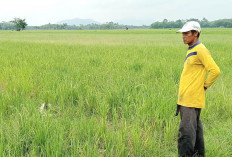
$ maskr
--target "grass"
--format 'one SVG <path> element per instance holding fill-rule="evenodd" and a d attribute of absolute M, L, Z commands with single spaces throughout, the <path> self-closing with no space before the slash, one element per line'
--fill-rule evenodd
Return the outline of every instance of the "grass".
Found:
<path fill-rule="evenodd" d="M 137 156 L 172 157 L 177 156 L 177 135 L 180 119 L 174 116 L 176 105 L 179 81 L 182 70 L 187 48 L 182 42 L 181 35 L 175 33 L 175 30 L 121 30 L 87 31 L 82 30 L 78 31 L 25 31 L 21 32 L 9 31 L 0 31 L 0 136 L 0 156 Z M 231 97 L 232 86 L 230 82 L 232 61 L 230 44 L 232 40 L 232 29 L 203 29 L 200 39 L 211 52 L 222 73 L 221 78 L 207 91 L 206 106 L 201 115 L 204 128 L 206 147 L 206 156 L 232 156 L 231 114 L 232 116 Z M 51 108 L 41 113 L 39 108 L 43 103 L 52 104 Z"/>

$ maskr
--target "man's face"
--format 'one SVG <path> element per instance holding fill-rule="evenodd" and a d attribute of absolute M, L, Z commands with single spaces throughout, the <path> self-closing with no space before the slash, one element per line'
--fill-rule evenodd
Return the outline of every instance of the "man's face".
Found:
<path fill-rule="evenodd" d="M 183 37 L 183 40 L 184 44 L 190 44 L 191 45 L 197 37 L 197 32 L 194 33 L 194 34 L 190 31 L 186 32 L 184 32 L 182 33 Z"/>

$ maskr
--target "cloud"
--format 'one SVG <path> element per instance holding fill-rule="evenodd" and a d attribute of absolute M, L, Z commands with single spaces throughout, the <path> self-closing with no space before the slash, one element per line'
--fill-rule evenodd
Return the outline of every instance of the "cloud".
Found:
<path fill-rule="evenodd" d="M 35 0 L 9 0 L 1 2 L 1 12 L 9 12 L 7 13 L 16 12 L 24 12 L 39 11 L 48 9 L 54 6 L 62 0 L 39 0 L 41 1 Z"/>

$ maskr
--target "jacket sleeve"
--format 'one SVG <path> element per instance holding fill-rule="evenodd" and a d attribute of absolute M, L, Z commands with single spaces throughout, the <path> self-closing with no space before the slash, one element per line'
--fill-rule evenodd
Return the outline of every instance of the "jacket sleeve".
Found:
<path fill-rule="evenodd" d="M 204 87 L 209 88 L 216 80 L 220 75 L 220 70 L 219 68 L 213 59 L 210 53 L 207 49 L 203 49 L 203 50 L 201 49 L 198 53 L 199 60 L 200 60 L 205 67 L 207 71 L 208 72 L 209 72 L 208 76 L 205 81 L 204 83 Z"/>

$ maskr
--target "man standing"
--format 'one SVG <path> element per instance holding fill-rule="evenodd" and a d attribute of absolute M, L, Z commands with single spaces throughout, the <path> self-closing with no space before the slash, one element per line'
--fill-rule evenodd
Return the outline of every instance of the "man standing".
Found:
<path fill-rule="evenodd" d="M 200 118 L 201 109 L 205 107 L 205 92 L 216 80 L 220 74 L 220 70 L 212 58 L 210 53 L 204 45 L 198 40 L 200 35 L 201 30 L 199 22 L 191 21 L 185 24 L 178 32 L 182 32 L 184 44 L 188 44 L 189 47 L 187 53 L 184 63 L 184 68 L 180 79 L 177 110 L 176 116 L 180 111 L 181 121 L 179 128 L 178 139 L 178 151 L 179 157 L 205 156 L 204 140 L 203 135 L 203 129 L 202 124 Z M 209 72 L 207 79 L 206 77 L 207 72 Z"/>

